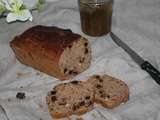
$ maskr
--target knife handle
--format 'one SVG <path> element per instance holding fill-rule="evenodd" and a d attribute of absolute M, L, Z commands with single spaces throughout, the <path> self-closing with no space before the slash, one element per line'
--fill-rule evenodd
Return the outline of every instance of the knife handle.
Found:
<path fill-rule="evenodd" d="M 160 85 L 160 72 L 151 64 L 147 61 L 145 61 L 141 66 L 142 69 L 148 72 L 153 79 Z"/>

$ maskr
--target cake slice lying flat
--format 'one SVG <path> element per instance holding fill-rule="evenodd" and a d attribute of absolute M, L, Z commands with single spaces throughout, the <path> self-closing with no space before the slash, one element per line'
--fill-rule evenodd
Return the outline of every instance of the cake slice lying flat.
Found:
<path fill-rule="evenodd" d="M 93 89 L 90 88 L 92 87 L 86 87 L 86 85 L 79 81 L 71 81 L 73 82 L 65 83 L 60 84 L 53 88 L 53 90 L 48 93 L 47 98 L 46 98 L 49 110 L 50 113 L 53 118 L 58 118 L 65 117 L 69 116 L 73 114 L 81 114 L 86 113 L 86 112 L 91 110 L 93 107 L 94 98 L 94 94 Z"/>
<path fill-rule="evenodd" d="M 89 80 L 85 81 L 88 82 L 85 84 L 89 84 L 90 87 L 90 83 L 93 87 L 95 92 L 95 102 L 100 103 L 105 107 L 108 108 L 113 108 L 127 101 L 128 101 L 129 97 L 129 89 L 127 85 L 122 81 L 116 78 L 106 75 L 95 75 L 91 77 L 90 76 Z"/>
<path fill-rule="evenodd" d="M 48 105 L 49 111 L 52 117 L 55 118 L 67 117 L 73 114 L 82 114 L 92 110 L 94 102 L 99 103 L 101 103 L 103 107 L 109 108 L 113 108 L 129 100 L 129 89 L 127 85 L 122 81 L 116 78 L 106 75 L 93 75 L 95 76 L 91 76 L 88 80 L 84 82 L 80 81 L 74 81 L 67 83 L 63 83 L 56 86 L 48 93 L 46 100 Z"/>

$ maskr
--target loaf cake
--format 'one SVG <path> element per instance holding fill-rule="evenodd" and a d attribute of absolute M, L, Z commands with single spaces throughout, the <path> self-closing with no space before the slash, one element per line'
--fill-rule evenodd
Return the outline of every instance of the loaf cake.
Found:
<path fill-rule="evenodd" d="M 67 117 L 73 114 L 77 114 L 80 115 L 89 111 L 93 108 L 94 92 L 91 86 L 89 87 L 88 87 L 80 81 L 74 81 L 67 83 L 63 83 L 56 86 L 49 92 L 46 98 L 47 103 L 49 111 L 52 117 L 55 118 Z"/>
<path fill-rule="evenodd" d="M 73 33 L 72 31 L 68 29 L 64 29 L 53 26 L 42 26 L 38 25 L 31 28 L 27 30 L 20 35 L 16 36 L 10 43 L 11 47 L 15 53 L 16 56 L 19 61 L 24 64 L 32 67 L 57 78 L 62 80 L 69 79 L 85 70 L 90 66 L 91 58 L 91 47 L 89 41 L 83 37 L 78 34 Z"/>
<path fill-rule="evenodd" d="M 113 108 L 127 101 L 128 101 L 129 97 L 129 89 L 127 85 L 122 81 L 116 78 L 106 75 L 94 75 L 90 77 L 86 82 L 86 84 L 90 84 L 87 86 L 91 86 L 92 85 L 94 89 L 95 93 L 95 102 L 103 104 L 101 105 L 107 108 Z"/>

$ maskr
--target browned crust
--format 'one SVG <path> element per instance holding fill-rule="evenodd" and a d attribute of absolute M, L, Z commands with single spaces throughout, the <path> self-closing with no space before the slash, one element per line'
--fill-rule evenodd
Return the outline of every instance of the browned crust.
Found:
<path fill-rule="evenodd" d="M 69 111 L 65 113 L 66 112 L 54 112 L 49 109 L 50 115 L 54 118 L 59 118 L 68 117 L 72 115 L 74 113 L 70 111 L 69 113 Z"/>
<path fill-rule="evenodd" d="M 14 50 L 14 47 L 16 47 L 20 49 L 23 49 L 28 52 L 33 52 L 34 50 L 34 54 L 40 55 L 52 60 L 56 63 L 58 63 L 61 55 L 65 48 L 71 44 L 76 40 L 77 40 L 82 37 L 81 36 L 72 32 L 71 30 L 65 30 L 57 27 L 51 26 L 43 26 L 37 25 L 39 26 L 35 26 L 25 31 L 25 32 L 20 35 L 15 37 L 10 43 L 11 46 Z"/>
<path fill-rule="evenodd" d="M 87 112 L 92 110 L 93 106 L 93 105 L 90 106 L 81 108 L 74 114 L 80 115 L 85 114 Z"/>
<path fill-rule="evenodd" d="M 35 54 L 33 54 L 29 52 L 22 50 L 24 49 L 20 49 L 16 47 L 15 46 L 14 51 L 16 54 L 17 59 L 22 63 L 28 66 L 30 66 L 42 72 L 44 72 L 55 77 L 61 79 L 59 80 L 64 80 L 69 79 L 68 77 L 63 75 L 61 72 L 59 67 L 58 64 L 56 64 L 51 60 L 42 56 L 39 56 Z"/>
<path fill-rule="evenodd" d="M 80 115 L 84 114 L 89 111 L 92 110 L 93 106 L 92 104 L 91 106 L 87 107 L 83 107 L 78 110 L 78 112 L 77 110 L 75 114 L 74 111 L 69 111 L 65 113 L 66 112 L 54 112 L 50 110 L 50 109 L 49 107 L 49 111 L 52 117 L 55 118 L 59 118 L 68 117 L 74 114 Z"/>

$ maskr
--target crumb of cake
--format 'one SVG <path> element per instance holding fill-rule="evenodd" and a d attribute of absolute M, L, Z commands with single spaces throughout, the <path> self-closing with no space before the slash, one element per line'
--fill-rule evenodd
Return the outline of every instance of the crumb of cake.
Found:
<path fill-rule="evenodd" d="M 17 72 L 16 74 L 17 78 L 29 75 L 29 73 L 27 73 Z"/>

